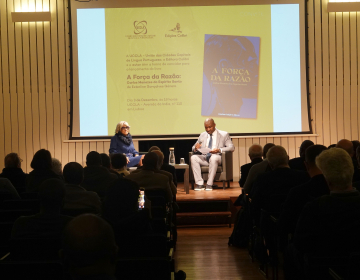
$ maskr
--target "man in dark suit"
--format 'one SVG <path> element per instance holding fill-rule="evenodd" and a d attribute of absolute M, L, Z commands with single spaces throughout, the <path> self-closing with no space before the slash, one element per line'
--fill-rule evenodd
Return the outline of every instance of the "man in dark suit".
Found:
<path fill-rule="evenodd" d="M 99 153 L 95 151 L 92 151 L 87 154 L 86 161 L 87 166 L 84 169 L 84 180 L 81 186 L 87 190 L 96 192 L 99 196 L 101 198 L 105 197 L 107 189 L 117 180 L 118 176 L 112 173 L 106 168 L 101 165 L 101 157 Z"/>
<path fill-rule="evenodd" d="M 100 279 L 115 280 L 116 261 L 118 249 L 116 244 L 113 230 L 107 222 L 99 217 L 91 214 L 84 214 L 73 219 L 64 230 L 63 239 L 63 248 L 59 252 L 65 266 L 68 270 L 74 280 L 81 279 Z"/>
<path fill-rule="evenodd" d="M 155 172 L 157 168 L 158 164 L 158 158 L 157 153 L 151 152 L 146 154 L 142 162 L 144 166 L 137 172 L 133 172 L 126 176 L 125 178 L 133 181 L 137 183 L 140 188 L 149 189 L 161 189 L 165 190 L 167 202 L 173 202 L 173 194 L 171 190 L 169 182 L 169 178 L 165 175 Z"/>
<path fill-rule="evenodd" d="M 58 179 L 46 179 L 40 186 L 38 196 L 39 197 L 41 206 L 40 213 L 32 216 L 23 216 L 17 219 L 14 224 L 12 229 L 11 238 L 60 238 L 63 230 L 68 222 L 73 218 L 71 217 L 60 214 L 62 209 L 64 196 L 65 195 L 64 182 Z"/>
<path fill-rule="evenodd" d="M 281 146 L 275 146 L 270 148 L 267 154 L 267 158 L 272 171 L 260 175 L 254 183 L 250 196 L 252 200 L 251 204 L 254 212 L 254 217 L 259 221 L 261 210 L 262 208 L 271 212 L 280 212 L 282 203 L 285 201 L 287 195 L 291 188 L 306 182 L 310 179 L 306 172 L 292 169 L 289 168 L 288 161 L 288 156 L 286 150 Z"/>
<path fill-rule="evenodd" d="M 177 187 L 177 181 L 176 170 L 174 166 L 168 164 L 168 162 L 164 161 L 163 160 L 162 166 L 161 164 L 160 170 L 163 170 L 168 172 L 172 174 L 173 180 L 174 185 Z M 157 150 L 161 151 L 161 149 L 160 148 L 156 146 L 153 146 L 147 151 L 150 152 Z"/>
<path fill-rule="evenodd" d="M 240 171 L 241 175 L 239 182 L 240 187 L 244 187 L 248 174 L 252 166 L 263 161 L 262 159 L 263 151 L 262 146 L 258 144 L 254 144 L 249 148 L 249 152 L 248 155 L 251 161 L 250 163 L 245 164 L 240 167 Z"/>
<path fill-rule="evenodd" d="M 304 163 L 305 159 L 305 153 L 306 149 L 315 144 L 310 140 L 307 140 L 303 141 L 299 149 L 299 151 L 300 157 L 294 158 L 290 160 L 289 161 L 289 165 L 291 169 L 301 170 L 302 171 L 306 171 L 306 167 Z"/>
<path fill-rule="evenodd" d="M 306 183 L 293 188 L 290 191 L 283 206 L 280 216 L 277 223 L 280 231 L 286 233 L 294 233 L 296 224 L 302 210 L 306 203 L 310 201 L 323 195 L 329 194 L 329 189 L 326 181 L 320 169 L 316 166 L 315 161 L 316 157 L 323 151 L 328 149 L 322 145 L 312 145 L 306 149 L 305 156 L 305 164 L 307 168 L 308 174 L 310 175 L 311 179 Z"/>
<path fill-rule="evenodd" d="M 340 148 L 344 150 L 349 154 L 352 159 L 354 169 L 353 182 L 359 181 L 360 179 L 360 171 L 358 168 L 358 164 L 355 156 L 354 155 L 353 143 L 349 140 L 345 139 L 341 139 L 336 145 L 337 148 Z"/>
<path fill-rule="evenodd" d="M 20 193 L 24 191 L 26 186 L 26 180 L 27 174 L 22 171 L 21 166 L 21 160 L 17 153 L 11 153 L 5 156 L 5 167 L 0 175 L 0 177 L 9 179 L 12 184 L 16 189 Z"/>
<path fill-rule="evenodd" d="M 346 256 L 352 252 L 360 252 L 360 246 L 359 238 L 360 234 L 360 193 L 356 190 L 352 188 L 353 166 L 351 158 L 347 152 L 342 149 L 337 148 L 333 148 L 323 152 L 316 158 L 316 164 L 322 172 L 328 184 L 330 191 L 330 195 L 322 196 L 307 204 L 304 208 L 298 221 L 294 237 L 292 250 L 299 253 L 288 254 L 291 256 L 298 256 L 294 261 L 299 261 L 295 267 L 301 267 L 302 261 L 302 254 L 327 258 L 332 257 Z M 323 275 L 328 275 L 328 269 L 326 268 Z M 302 267 L 299 272 L 305 271 Z M 284 270 L 288 272 L 292 271 L 288 269 Z M 326 265 L 323 261 L 322 265 Z"/>
<path fill-rule="evenodd" d="M 94 192 L 85 190 L 84 188 L 80 186 L 83 181 L 84 177 L 84 169 L 79 163 L 75 162 L 70 162 L 65 165 L 63 171 L 63 175 L 66 183 L 65 186 L 64 209 L 67 210 L 77 210 L 86 209 L 90 213 L 99 214 L 101 211 L 101 201 L 99 196 Z"/>

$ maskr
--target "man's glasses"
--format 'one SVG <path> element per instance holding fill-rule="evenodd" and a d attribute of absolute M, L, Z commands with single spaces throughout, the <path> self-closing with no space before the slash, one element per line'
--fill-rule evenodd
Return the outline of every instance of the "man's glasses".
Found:
<path fill-rule="evenodd" d="M 124 129 L 128 130 L 131 128 L 128 126 L 120 128 L 122 129 L 126 130 Z"/>

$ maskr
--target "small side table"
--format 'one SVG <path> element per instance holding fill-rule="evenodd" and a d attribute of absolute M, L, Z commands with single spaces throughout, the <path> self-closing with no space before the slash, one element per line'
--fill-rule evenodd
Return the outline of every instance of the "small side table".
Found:
<path fill-rule="evenodd" d="M 187 195 L 188 193 L 189 195 L 189 165 L 187 164 L 176 164 L 174 165 L 175 169 L 183 169 L 185 170 L 184 177 L 184 189 Z"/>

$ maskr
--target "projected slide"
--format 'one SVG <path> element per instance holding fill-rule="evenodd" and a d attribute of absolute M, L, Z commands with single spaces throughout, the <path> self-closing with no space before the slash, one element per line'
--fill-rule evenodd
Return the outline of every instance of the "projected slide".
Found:
<path fill-rule="evenodd" d="M 74 77 L 78 82 L 79 136 L 97 136 L 114 135 L 116 123 L 124 119 L 130 124 L 132 136 L 197 135 L 203 130 L 203 123 L 206 117 L 213 117 L 218 128 L 233 133 L 254 133 L 299 132 L 308 130 L 306 98 L 306 86 L 301 68 L 299 4 L 280 5 L 205 6 L 180 7 L 124 8 L 89 8 L 76 10 L 77 68 Z"/>

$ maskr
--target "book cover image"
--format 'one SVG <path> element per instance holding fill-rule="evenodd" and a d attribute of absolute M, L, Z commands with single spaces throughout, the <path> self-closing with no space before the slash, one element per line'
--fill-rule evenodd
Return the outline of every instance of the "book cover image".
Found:
<path fill-rule="evenodd" d="M 257 114 L 258 93 L 259 73 L 259 59 L 260 37 L 240 36 L 216 35 L 205 34 L 204 52 L 202 102 L 202 116 L 207 116 L 257 119 Z"/>

